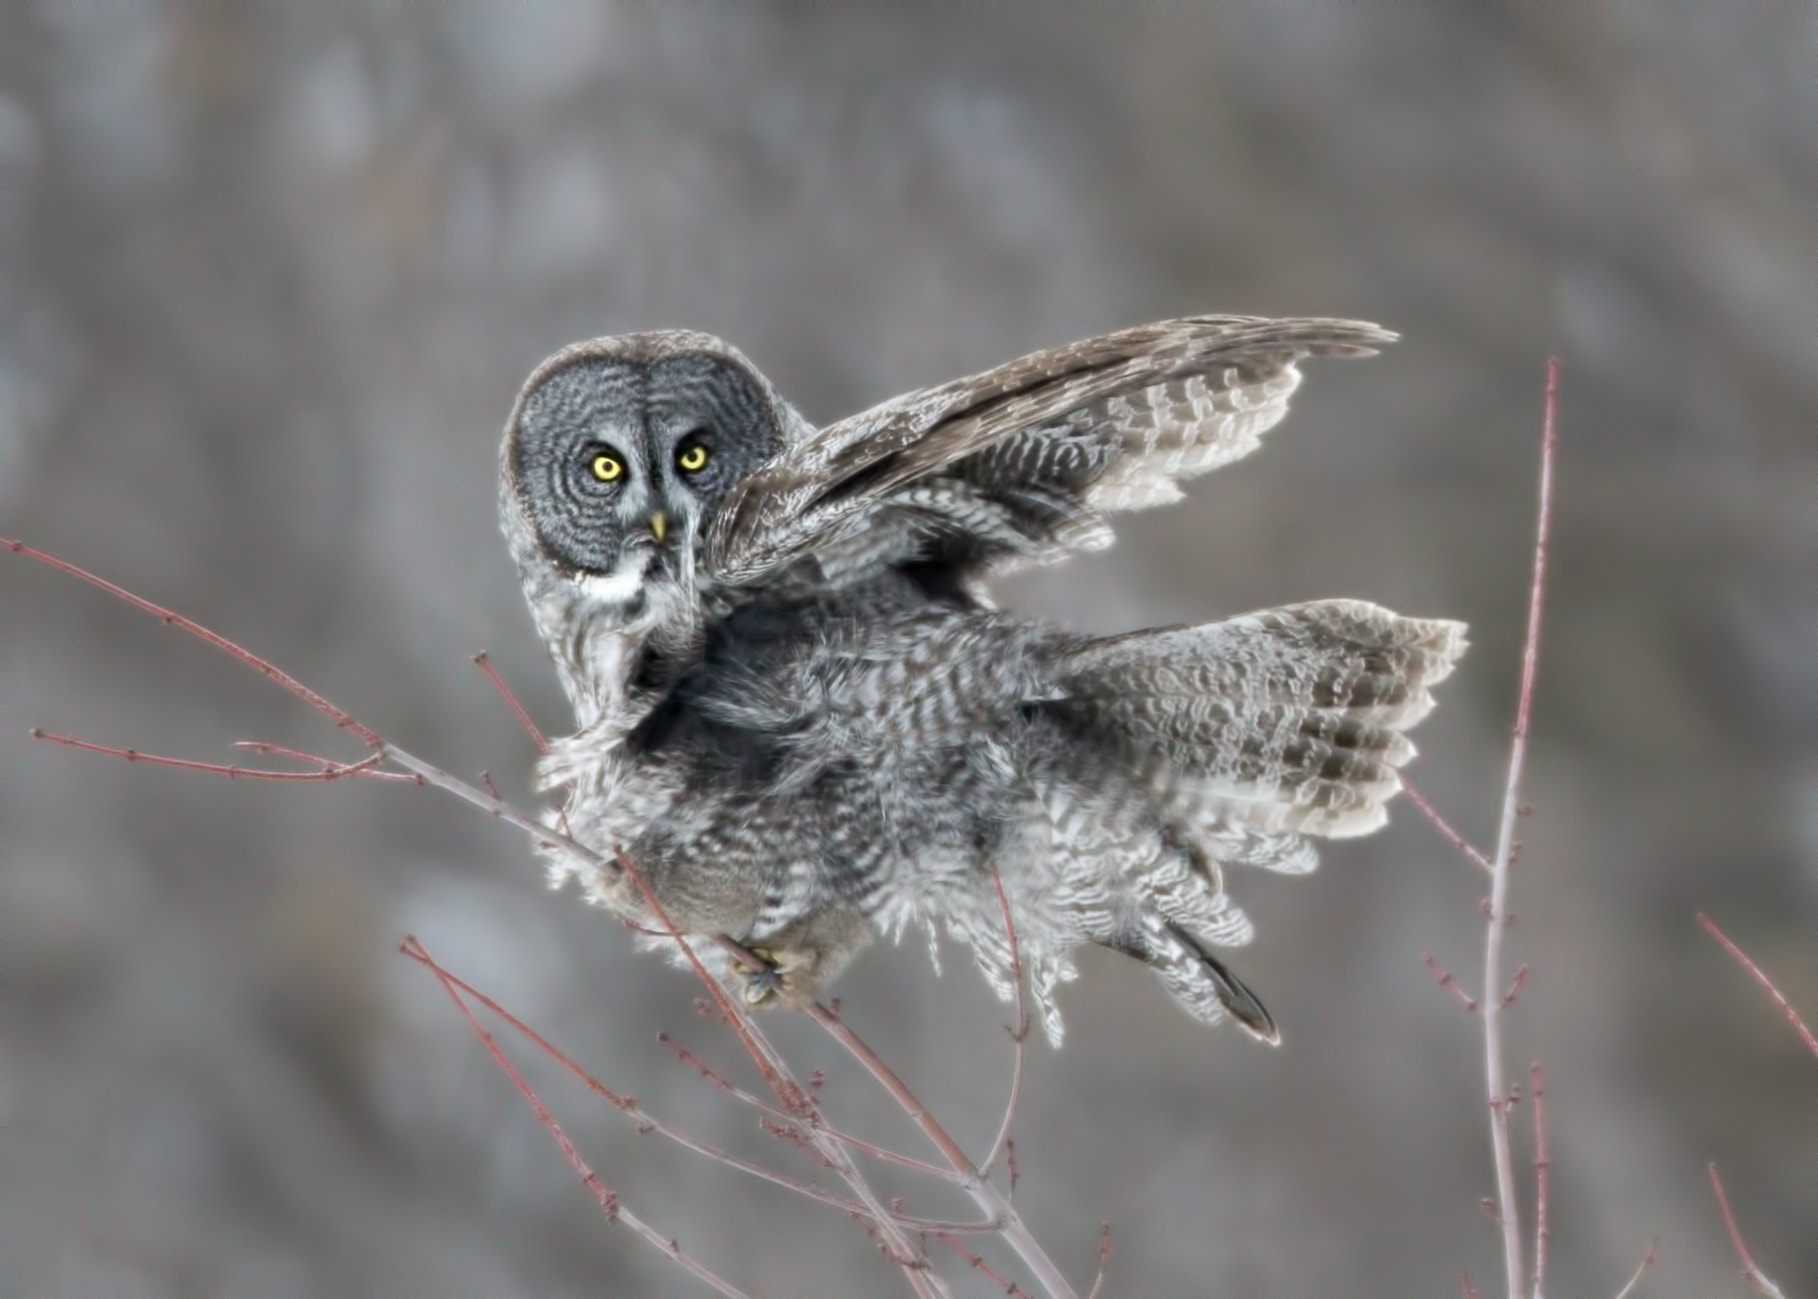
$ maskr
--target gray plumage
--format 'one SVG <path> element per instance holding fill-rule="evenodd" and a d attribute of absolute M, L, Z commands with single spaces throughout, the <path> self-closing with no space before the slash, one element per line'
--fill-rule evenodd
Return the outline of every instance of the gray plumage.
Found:
<path fill-rule="evenodd" d="M 1109 514 L 1178 500 L 1177 482 L 1246 455 L 1285 412 L 1302 357 L 1366 355 L 1395 335 L 1359 321 L 1222 317 L 1164 321 L 1034 354 L 982 374 L 904 396 L 819 430 L 803 419 L 740 353 L 713 337 L 675 330 L 595 340 L 560 351 L 533 372 L 510 415 L 502 451 L 502 523 L 532 611 L 580 726 L 544 763 L 544 781 L 571 787 L 564 815 L 578 842 L 629 856 L 679 928 L 703 937 L 724 933 L 767 955 L 775 970 L 743 977 L 750 998 L 812 999 L 869 938 L 919 922 L 965 939 L 999 995 L 1010 995 L 1011 962 L 995 865 L 1046 1031 L 1060 1040 L 1055 988 L 1074 977 L 1073 948 L 1091 941 L 1145 960 L 1187 1010 L 1210 1023 L 1230 1015 L 1259 1037 L 1276 1040 L 1267 1011 L 1210 949 L 1248 943 L 1252 925 L 1225 892 L 1227 865 L 1304 873 L 1316 864 L 1309 838 L 1365 834 L 1380 826 L 1412 747 L 1405 736 L 1465 647 L 1460 623 L 1403 618 L 1359 600 L 1316 601 L 1207 624 L 1092 638 L 993 608 L 984 590 L 989 577 L 1110 544 Z M 550 871 L 620 914 L 651 920 L 635 884 L 554 849 Z"/>

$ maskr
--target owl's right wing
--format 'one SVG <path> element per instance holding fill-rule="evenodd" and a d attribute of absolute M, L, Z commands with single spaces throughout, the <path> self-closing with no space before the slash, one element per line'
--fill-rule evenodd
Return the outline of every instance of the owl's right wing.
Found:
<path fill-rule="evenodd" d="M 1338 319 L 1205 316 L 1157 322 L 1035 353 L 982 373 L 899 397 L 820 430 L 760 468 L 729 497 L 708 538 L 706 564 L 712 578 L 730 587 L 757 583 L 807 559 L 830 581 L 890 564 L 933 561 L 974 577 L 1109 544 L 1108 514 L 1169 503 L 1181 497 L 1177 483 L 1247 455 L 1286 412 L 1303 356 L 1366 356 L 1398 336 L 1373 324 Z"/>

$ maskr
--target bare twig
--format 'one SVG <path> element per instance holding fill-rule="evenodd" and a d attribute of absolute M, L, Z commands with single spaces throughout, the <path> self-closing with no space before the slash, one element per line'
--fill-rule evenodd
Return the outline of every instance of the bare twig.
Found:
<path fill-rule="evenodd" d="M 1423 815 L 1448 841 L 1471 861 L 1487 872 L 1493 870 L 1490 861 L 1444 818 L 1424 796 L 1406 775 L 1398 772 L 1397 776 L 1403 792 Z"/>
<path fill-rule="evenodd" d="M 1505 1009 L 1512 1005 L 1527 982 L 1529 966 L 1524 962 L 1516 971 L 1501 1000 L 1501 1006 Z"/>
<path fill-rule="evenodd" d="M 155 617 L 206 642 L 274 681 L 287 691 L 376 749 L 381 743 L 379 735 L 265 659 L 191 620 L 73 564 L 33 548 L 18 540 L 0 539 L 0 546 L 82 580 Z"/>
<path fill-rule="evenodd" d="M 980 1166 L 982 1174 L 988 1177 L 1009 1143 L 1023 1078 L 1026 1042 L 1031 1026 L 1030 1018 L 1025 1008 L 1023 971 L 1016 931 L 1011 911 L 996 863 L 991 862 L 991 872 L 1002 912 L 1010 951 L 1011 971 L 1015 992 L 1014 1008 L 1017 1026 L 1011 1033 L 1013 1044 L 1013 1063 L 1010 1089 L 999 1130 Z"/>
<path fill-rule="evenodd" d="M 659 1034 L 659 1041 L 721 1092 L 769 1117 L 774 1122 L 785 1124 L 800 1124 L 799 1117 L 786 1113 L 720 1075 L 692 1052 L 665 1034 Z M 914 1172 L 956 1184 L 960 1178 L 951 1170 L 909 1157 L 854 1136 L 823 1121 L 822 1125 L 831 1136 L 859 1152 Z"/>
<path fill-rule="evenodd" d="M 323 772 L 334 772 L 336 776 L 356 773 L 375 779 L 420 785 L 427 783 L 412 774 L 377 770 L 382 761 L 382 755 L 374 755 L 357 763 L 345 764 L 326 757 L 265 741 L 242 740 L 233 742 L 233 747 L 257 753 L 290 758 L 297 761 L 312 764 Z"/>
<path fill-rule="evenodd" d="M 960 1177 L 959 1184 L 989 1218 L 1002 1218 L 1005 1242 L 1018 1254 L 1053 1299 L 1075 1299 L 1076 1292 L 1030 1231 L 1008 1199 L 987 1181 L 953 1138 L 906 1085 L 841 1019 L 826 1007 L 815 1003 L 806 1012 L 867 1069 L 931 1142 Z"/>
<path fill-rule="evenodd" d="M 1745 1241 L 1732 1211 L 1725 1189 L 1714 1162 L 1708 1165 L 1709 1177 L 1730 1238 L 1742 1267 L 1742 1278 L 1759 1293 L 1772 1299 L 1785 1299 L 1784 1292 L 1762 1271 Z"/>
<path fill-rule="evenodd" d="M 1530 1088 L 1533 1104 L 1536 1151 L 1534 1163 L 1536 1186 L 1536 1222 L 1532 1287 L 1533 1299 L 1543 1299 L 1549 1240 L 1549 1209 L 1550 1171 L 1545 1108 L 1544 1075 L 1541 1065 L 1535 1062 L 1530 1068 Z"/>
<path fill-rule="evenodd" d="M 328 782 L 351 776 L 419 784 L 423 783 L 412 775 L 386 772 L 374 769 L 383 761 L 383 755 L 375 754 L 359 762 L 340 764 L 321 759 L 309 758 L 322 764 L 320 769 L 312 771 L 287 771 L 250 768 L 234 764 L 221 764 L 146 753 L 138 750 L 104 745 L 34 727 L 29 732 L 31 738 L 54 743 L 62 746 L 118 758 L 130 763 L 142 762 L 149 765 L 196 771 L 223 776 L 229 779 L 249 779 L 279 781 Z M 280 753 L 275 746 L 261 746 Z"/>
<path fill-rule="evenodd" d="M 947 1233 L 936 1233 L 940 1239 L 969 1263 L 971 1267 L 979 1271 L 997 1285 L 1006 1296 L 1027 1298 L 1027 1293 L 1014 1283 L 993 1270 L 984 1258 L 971 1252 L 962 1246 Z"/>
<path fill-rule="evenodd" d="M 775 1172 L 695 1139 L 645 1109 L 633 1098 L 613 1091 L 544 1036 L 498 1002 L 446 968 L 433 957 L 419 940 L 409 937 L 400 947 L 404 955 L 429 969 L 444 984 L 485 1007 L 575 1077 L 593 1093 L 628 1116 L 643 1131 L 652 1132 L 727 1167 L 859 1217 L 869 1217 L 863 1205 Z M 896 1214 L 899 1221 L 915 1230 L 971 1234 L 995 1232 L 999 1224 L 940 1221 Z"/>
<path fill-rule="evenodd" d="M 1696 919 L 1754 979 L 1777 1005 L 1814 1056 L 1818 1058 L 1818 1039 L 1770 977 L 1706 915 L 1699 913 Z M 1743 1277 L 1757 1292 L 1775 1299 L 1783 1299 L 1783 1293 L 1775 1282 L 1762 1271 L 1743 1238 L 1715 1164 L 1708 1165 L 1709 1177 L 1729 1235 L 1741 1263 Z"/>
<path fill-rule="evenodd" d="M 483 790 L 387 741 L 381 740 L 380 745 L 387 760 L 421 777 L 424 783 L 443 790 L 485 811 L 490 815 L 525 832 L 539 846 L 561 845 L 563 850 L 610 876 L 617 876 L 619 868 L 613 861 L 588 849 L 558 831 Z"/>
<path fill-rule="evenodd" d="M 920 1296 L 946 1295 L 946 1284 L 928 1268 L 926 1260 L 851 1159 L 850 1152 L 814 1121 L 819 1112 L 810 1093 L 797 1082 L 785 1061 L 760 1030 L 745 1007 L 732 997 L 707 969 L 686 938 L 669 919 L 660 901 L 622 849 L 617 855 L 622 870 L 636 883 L 647 905 L 677 945 L 713 997 L 723 1015 L 787 1111 L 808 1121 L 808 1138 L 830 1167 L 848 1184 L 871 1217 L 888 1256 L 903 1269 L 905 1277 Z M 749 958 L 750 954 L 726 939 L 727 945 Z"/>
<path fill-rule="evenodd" d="M 1555 449 L 1559 363 L 1555 357 L 1548 364 L 1540 474 L 1538 516 L 1520 686 L 1496 849 L 1491 861 L 1491 892 L 1486 915 L 1483 1012 L 1485 1077 L 1489 1105 L 1492 1151 L 1497 1183 L 1497 1209 L 1503 1244 L 1507 1295 L 1514 1299 L 1523 1293 L 1523 1250 L 1508 1110 L 1502 1019 L 1506 1004 L 1491 991 L 1502 985 L 1501 966 L 1509 912 L 1508 900 L 1522 777 L 1532 713 L 1545 588 Z"/>
<path fill-rule="evenodd" d="M 1474 1013 L 1479 1010 L 1479 1001 L 1468 994 L 1450 971 L 1439 964 L 1436 958 L 1430 953 L 1424 953 L 1422 959 L 1426 967 L 1436 980 L 1441 989 L 1448 991 L 1458 1000 L 1467 1012 Z"/>
<path fill-rule="evenodd" d="M 1615 1299 L 1630 1299 L 1643 1277 L 1652 1267 L 1656 1261 L 1658 1241 L 1651 1241 L 1645 1254 L 1637 1268 L 1631 1275 L 1621 1290 L 1616 1294 Z"/>
<path fill-rule="evenodd" d="M 550 1110 L 503 1051 L 457 990 L 457 981 L 440 969 L 414 938 L 406 938 L 403 950 L 433 971 L 468 1024 L 495 1061 L 529 1103 L 538 1120 L 552 1136 L 566 1159 L 598 1200 L 608 1222 L 623 1224 L 716 1292 L 731 1299 L 751 1299 L 745 1292 L 730 1284 L 684 1253 L 674 1239 L 664 1236 L 623 1205 L 618 1196 L 608 1189 L 580 1154 Z"/>
<path fill-rule="evenodd" d="M 1818 1058 L 1818 1038 L 1806 1024 L 1793 1006 L 1767 974 L 1745 953 L 1706 915 L 1699 913 L 1696 919 L 1756 981 L 1776 1003 L 1814 1056 Z"/>
<path fill-rule="evenodd" d="M 1108 1273 L 1108 1268 L 1114 1252 L 1111 1224 L 1105 1221 L 1101 1226 L 1098 1265 L 1093 1286 L 1086 1299 L 1100 1299 Z"/>
<path fill-rule="evenodd" d="M 472 660 L 484 673 L 530 737 L 539 753 L 549 754 L 550 747 L 545 736 L 507 683 L 493 665 L 487 652 L 481 650 Z"/>
<path fill-rule="evenodd" d="M 658 1034 L 658 1042 L 665 1046 L 682 1061 L 690 1066 L 723 1093 L 780 1122 L 792 1123 L 799 1121 L 799 1116 L 783 1111 L 755 1094 L 738 1086 L 718 1073 L 692 1052 L 665 1033 Z"/>

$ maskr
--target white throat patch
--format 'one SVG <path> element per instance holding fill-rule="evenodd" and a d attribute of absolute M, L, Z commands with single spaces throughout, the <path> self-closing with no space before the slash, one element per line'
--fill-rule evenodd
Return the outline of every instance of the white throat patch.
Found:
<path fill-rule="evenodd" d="M 589 574 L 579 578 L 575 584 L 585 596 L 602 604 L 615 606 L 627 604 L 640 592 L 651 555 L 651 551 L 639 549 L 628 552 L 617 568 L 607 574 Z"/>

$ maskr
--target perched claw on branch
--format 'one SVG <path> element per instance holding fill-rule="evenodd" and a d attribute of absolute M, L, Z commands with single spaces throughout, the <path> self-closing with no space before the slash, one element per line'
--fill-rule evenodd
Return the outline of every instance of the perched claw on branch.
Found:
<path fill-rule="evenodd" d="M 759 1006 L 782 997 L 785 980 L 785 973 L 773 954 L 763 949 L 749 949 L 766 962 L 762 967 L 741 969 L 738 976 L 744 981 L 743 998 L 747 1006 Z"/>

